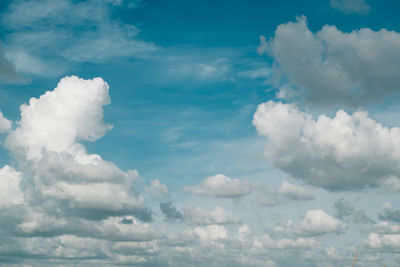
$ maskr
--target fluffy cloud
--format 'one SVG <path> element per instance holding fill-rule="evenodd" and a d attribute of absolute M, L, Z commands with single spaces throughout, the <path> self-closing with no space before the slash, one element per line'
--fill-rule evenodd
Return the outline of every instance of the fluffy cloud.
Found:
<path fill-rule="evenodd" d="M 189 193 L 201 195 L 206 195 L 215 197 L 226 198 L 230 198 L 241 197 L 250 193 L 251 192 L 251 188 L 250 184 L 246 181 L 242 181 L 237 178 L 231 178 L 221 174 L 216 174 L 218 175 L 207 177 L 200 185 L 192 186 L 185 186 L 184 190 Z"/>
<path fill-rule="evenodd" d="M 336 9 L 346 14 L 355 13 L 362 14 L 366 14 L 370 11 L 370 7 L 367 3 L 366 0 L 330 0 L 330 3 L 331 7 Z"/>
<path fill-rule="evenodd" d="M 60 258 L 99 257 L 104 259 L 105 255 L 111 265 L 116 262 L 141 263 L 148 261 L 148 257 L 131 255 L 124 257 L 120 251 L 122 244 L 114 251 L 113 245 L 126 242 L 134 243 L 149 242 L 164 238 L 164 233 L 141 221 L 150 222 L 152 218 L 152 211 L 144 206 L 144 198 L 133 190 L 132 183 L 138 176 L 138 172 L 134 170 L 122 171 L 114 163 L 103 160 L 99 155 L 89 154 L 79 141 L 84 140 L 93 141 L 103 136 L 111 127 L 103 122 L 103 106 L 109 103 L 108 86 L 102 79 L 84 80 L 73 76 L 63 78 L 55 89 L 47 92 L 38 98 L 32 98 L 29 103 L 21 106 L 21 118 L 15 130 L 9 131 L 5 143 L 16 159 L 20 172 L 7 165 L 0 170 L 0 230 L 2 239 L 7 240 L 7 247 L 0 243 L 0 257 L 7 259 L 9 254 L 22 255 L 27 259 L 41 255 L 45 258 L 52 257 L 61 262 Z"/>
<path fill-rule="evenodd" d="M 42 210 L 50 214 L 56 212 L 65 216 L 80 217 L 95 220 L 100 220 L 111 216 L 134 215 L 138 218 L 147 221 L 151 220 L 151 212 L 143 206 L 143 197 L 132 190 L 132 183 L 138 175 L 137 170 L 122 171 L 112 163 L 103 160 L 98 154 L 88 154 L 78 140 L 86 140 L 93 141 L 101 137 L 111 127 L 103 122 L 103 106 L 109 103 L 108 86 L 101 78 L 90 80 L 84 80 L 74 76 L 63 78 L 55 89 L 47 92 L 39 98 L 32 98 L 29 103 L 21 106 L 21 118 L 16 129 L 10 132 L 6 139 L 6 147 L 12 151 L 23 170 L 24 190 L 25 199 L 35 206 L 40 206 Z"/>
<path fill-rule="evenodd" d="M 310 191 L 303 187 L 291 184 L 285 180 L 278 189 L 274 189 L 266 188 L 262 189 L 263 193 L 259 195 L 257 199 L 260 203 L 264 205 L 271 206 L 287 203 L 293 201 L 297 201 L 310 200 L 314 199 L 314 194 Z"/>
<path fill-rule="evenodd" d="M 261 53 L 266 52 L 275 59 L 275 81 L 278 82 L 277 86 L 288 83 L 300 94 L 304 89 L 307 99 L 313 102 L 323 104 L 343 103 L 349 105 L 358 105 L 366 101 L 375 101 L 392 94 L 397 94 L 400 83 L 400 79 L 397 74 L 400 70 L 400 45 L 400 34 L 394 31 L 388 31 L 384 29 L 377 31 L 365 28 L 345 34 L 334 26 L 325 25 L 320 31 L 315 34 L 308 29 L 305 17 L 300 17 L 297 21 L 279 25 L 276 30 L 275 35 L 269 42 L 262 38 L 259 50 Z"/>
<path fill-rule="evenodd" d="M 343 232 L 347 227 L 347 225 L 340 221 L 330 216 L 322 210 L 312 210 L 307 212 L 305 217 L 303 221 L 300 226 L 301 231 L 308 235 L 320 235 L 328 233 L 336 233 L 338 234 Z"/>
<path fill-rule="evenodd" d="M 68 0 L 61 0 L 56 2 L 49 0 L 39 0 L 37 1 L 16 1 L 12 2 L 3 17 L 3 24 L 14 31 L 5 38 L 6 56 L 15 66 L 17 70 L 25 73 L 45 76 L 60 75 L 71 62 L 102 62 L 113 58 L 128 57 L 141 57 L 155 50 L 155 45 L 138 39 L 139 29 L 132 25 L 124 25 L 111 18 L 112 8 L 121 8 L 112 1 L 100 0 L 89 0 L 76 2 Z"/>
<path fill-rule="evenodd" d="M 53 152 L 67 152 L 74 155 L 79 162 L 86 165 L 99 159 L 95 154 L 90 157 L 86 157 L 83 146 L 77 143 L 78 140 L 86 140 L 93 141 L 103 136 L 111 127 L 103 122 L 103 106 L 110 103 L 110 99 L 108 94 L 109 86 L 100 78 L 96 78 L 92 80 L 84 80 L 74 76 L 61 79 L 56 88 L 52 91 L 48 91 L 39 98 L 31 98 L 28 104 L 24 104 L 20 107 L 21 113 L 21 119 L 18 123 L 18 128 L 10 133 L 6 140 L 6 144 L 8 148 L 14 151 L 22 148 L 27 154 L 27 159 L 33 159 L 38 160 L 42 158 L 42 150 Z"/>
<path fill-rule="evenodd" d="M 184 208 L 184 217 L 187 222 L 191 224 L 199 225 L 222 224 L 236 224 L 241 223 L 241 219 L 237 216 L 225 210 L 222 207 L 218 206 L 213 210 L 204 210 L 198 207 L 194 208 Z"/>
<path fill-rule="evenodd" d="M 10 120 L 6 119 L 1 111 L 0 112 L 0 133 L 4 133 L 10 130 L 11 128 L 11 124 L 12 124 Z"/>
<path fill-rule="evenodd" d="M 288 173 L 293 177 L 304 181 L 310 184 L 334 191 L 345 190 L 351 190 L 377 186 L 388 177 L 399 174 L 400 142 L 400 128 L 395 127 L 389 128 L 385 127 L 368 117 L 367 112 L 356 112 L 351 115 L 340 109 L 333 118 L 322 115 L 315 120 L 309 114 L 299 111 L 294 105 L 270 101 L 259 106 L 254 116 L 253 123 L 256 127 L 259 134 L 269 138 L 265 151 L 266 158 L 277 167 Z"/>
<path fill-rule="evenodd" d="M 164 197 L 169 196 L 169 194 L 168 189 L 166 185 L 161 183 L 158 179 L 156 179 L 150 181 L 150 186 L 145 186 L 146 193 L 147 192 L 151 197 L 155 198 L 160 197 Z"/>
<path fill-rule="evenodd" d="M 397 253 L 400 251 L 400 234 L 386 235 L 387 234 L 381 235 L 380 235 L 376 233 L 371 233 L 369 236 L 368 241 L 368 245 L 372 248 L 376 249 L 393 250 Z"/>

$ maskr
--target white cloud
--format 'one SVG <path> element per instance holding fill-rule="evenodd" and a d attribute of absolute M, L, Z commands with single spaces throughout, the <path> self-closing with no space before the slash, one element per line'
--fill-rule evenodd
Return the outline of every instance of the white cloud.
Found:
<path fill-rule="evenodd" d="M 321 114 L 315 121 L 310 114 L 299 111 L 294 105 L 270 101 L 259 106 L 254 116 L 253 123 L 256 127 L 259 134 L 269 138 L 265 151 L 266 158 L 277 167 L 288 173 L 295 178 L 303 180 L 310 184 L 334 191 L 343 190 L 350 190 L 378 186 L 379 182 L 390 176 L 399 174 L 400 144 L 400 127 L 388 128 L 369 118 L 367 112 L 356 112 L 351 115 L 340 109 L 333 119 Z"/>
<path fill-rule="evenodd" d="M 20 188 L 21 177 L 21 173 L 16 171 L 15 169 L 7 165 L 0 169 L 0 207 L 6 207 L 12 205 L 16 205 L 24 203 L 23 195 Z"/>
<path fill-rule="evenodd" d="M 11 128 L 11 126 L 12 122 L 4 117 L 3 113 L 0 110 L 0 133 L 4 133 L 10 130 Z"/>
<path fill-rule="evenodd" d="M 14 154 L 23 170 L 26 181 L 25 194 L 26 198 L 37 205 L 41 205 L 43 210 L 49 213 L 61 213 L 65 216 L 75 216 L 99 220 L 109 216 L 134 215 L 143 220 L 151 220 L 151 212 L 143 207 L 143 197 L 132 190 L 132 182 L 137 178 L 138 174 L 136 170 L 122 171 L 112 163 L 103 160 L 99 155 L 87 153 L 85 147 L 78 141 L 83 140 L 93 141 L 104 135 L 111 127 L 103 122 L 103 105 L 109 104 L 108 85 L 100 77 L 92 80 L 84 80 L 73 76 L 63 78 L 55 89 L 47 92 L 39 98 L 31 98 L 29 103 L 21 106 L 21 120 L 17 123 L 18 127 L 10 132 L 6 140 L 6 145 Z"/>
<path fill-rule="evenodd" d="M 218 175 L 207 177 L 200 185 L 192 186 L 185 186 L 184 190 L 189 193 L 201 195 L 205 195 L 224 198 L 230 198 L 241 197 L 250 193 L 251 192 L 251 188 L 250 184 L 246 180 L 242 181 L 237 178 L 231 178 L 221 174 L 216 174 Z"/>
<path fill-rule="evenodd" d="M 341 233 L 348 228 L 346 224 L 330 216 L 322 210 L 312 210 L 307 212 L 303 221 L 300 226 L 300 230 L 304 233 L 308 235 L 318 235 L 330 233 Z"/>
<path fill-rule="evenodd" d="M 375 233 L 371 233 L 368 238 L 368 244 L 371 248 L 378 249 L 393 249 L 397 251 L 399 251 L 400 247 L 400 234 L 396 234 L 388 235 L 386 234 L 382 235 Z"/>
<path fill-rule="evenodd" d="M 365 14 L 369 13 L 371 7 L 367 4 L 366 0 L 330 0 L 330 3 L 331 7 L 336 9 L 346 14 L 356 13 L 361 14 Z"/>
<path fill-rule="evenodd" d="M 161 197 L 165 197 L 169 196 L 169 194 L 168 189 L 166 185 L 161 183 L 160 180 L 156 179 L 150 181 L 150 186 L 145 186 L 145 189 L 148 194 L 152 197 L 154 198 Z"/>
<path fill-rule="evenodd" d="M 278 87 L 287 82 L 301 92 L 305 90 L 304 96 L 311 102 L 322 104 L 337 104 L 358 105 L 365 102 L 376 101 L 390 95 L 397 94 L 400 83 L 400 78 L 397 74 L 400 70 L 400 33 L 383 29 L 376 31 L 366 28 L 346 33 L 339 30 L 334 26 L 325 25 L 320 31 L 314 34 L 308 29 L 305 16 L 297 18 L 297 21 L 279 25 L 276 30 L 274 37 L 267 43 L 261 40 L 260 51 L 267 51 L 275 60 L 275 72 L 274 79 Z"/>
<path fill-rule="evenodd" d="M 12 150 L 26 149 L 27 159 L 40 159 L 42 149 L 54 152 L 67 152 L 72 153 L 78 158 L 80 153 L 84 153 L 84 149 L 81 145 L 77 144 L 77 140 L 86 140 L 93 141 L 103 136 L 111 127 L 102 121 L 103 115 L 103 106 L 110 103 L 110 99 L 108 94 L 109 86 L 100 78 L 96 78 L 92 80 L 84 80 L 74 76 L 70 76 L 62 79 L 53 91 L 49 91 L 38 98 L 31 98 L 28 105 L 24 104 L 20 107 L 21 111 L 21 119 L 18 124 L 18 128 L 10 133 L 6 141 L 6 146 Z M 96 161 L 98 158 L 93 154 L 89 161 Z"/>
<path fill-rule="evenodd" d="M 199 225 L 222 224 L 236 224 L 241 223 L 241 219 L 237 216 L 219 206 L 218 206 L 213 210 L 204 210 L 198 207 L 194 208 L 187 208 L 189 207 L 184 208 L 184 212 L 183 215 L 186 221 L 191 224 Z"/>
<path fill-rule="evenodd" d="M 270 206 L 282 204 L 294 201 L 310 200 L 314 199 L 314 194 L 310 191 L 303 187 L 291 184 L 285 180 L 278 189 L 274 189 L 266 188 L 260 189 L 264 192 L 258 196 L 257 200 L 264 205 Z"/>

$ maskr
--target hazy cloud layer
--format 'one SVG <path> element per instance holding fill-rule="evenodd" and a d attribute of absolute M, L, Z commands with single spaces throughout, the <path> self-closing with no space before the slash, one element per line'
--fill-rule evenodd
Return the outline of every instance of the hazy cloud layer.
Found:
<path fill-rule="evenodd" d="M 331 7 L 336 9 L 346 14 L 356 13 L 361 14 L 365 14 L 369 13 L 371 7 L 367 4 L 366 0 L 330 0 L 330 3 Z"/>
<path fill-rule="evenodd" d="M 303 187 L 291 184 L 285 180 L 278 189 L 273 189 L 266 187 L 260 187 L 263 189 L 257 188 L 263 192 L 259 194 L 257 199 L 260 203 L 267 206 L 271 206 L 283 204 L 296 201 L 301 201 L 310 200 L 314 199 L 314 194 L 310 191 Z M 254 186 L 257 187 L 257 185 Z"/>
<path fill-rule="evenodd" d="M 14 32 L 6 36 L 5 46 L 7 59 L 11 61 L 19 72 L 44 76 L 53 76 L 62 74 L 72 62 L 103 62 L 114 58 L 129 57 L 142 57 L 156 49 L 154 44 L 138 40 L 139 29 L 132 25 L 122 24 L 112 18 L 111 9 L 121 7 L 122 1 L 118 1 L 120 6 L 112 1 L 100 0 L 89 0 L 76 2 L 68 0 L 61 0 L 56 2 L 49 0 L 38 0 L 36 1 L 15 1 L 10 4 L 8 10 L 4 15 L 2 19 L 4 25 Z"/>
<path fill-rule="evenodd" d="M 218 175 L 207 177 L 200 185 L 192 186 L 187 186 L 183 189 L 189 193 L 201 195 L 206 195 L 215 197 L 228 198 L 232 198 L 241 197 L 250 193 L 252 189 L 250 184 L 246 181 L 242 181 L 237 178 L 231 178 L 227 176 L 220 174 L 216 174 Z"/>

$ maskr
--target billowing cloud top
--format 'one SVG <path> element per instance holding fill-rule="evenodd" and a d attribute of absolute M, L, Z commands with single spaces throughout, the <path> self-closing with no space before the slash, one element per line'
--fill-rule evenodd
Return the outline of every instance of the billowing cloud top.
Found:
<path fill-rule="evenodd" d="M 76 142 L 82 140 L 88 140 L 93 141 L 101 137 L 111 126 L 103 123 L 103 106 L 110 103 L 108 92 L 109 86 L 100 78 L 96 78 L 92 80 L 84 80 L 74 76 L 61 79 L 55 90 L 47 92 L 39 98 L 31 98 L 28 105 L 25 104 L 20 107 L 21 111 L 21 119 L 16 130 L 11 132 L 6 141 L 7 147 L 12 150 L 22 149 L 26 150 L 28 159 L 40 159 L 42 149 L 53 152 L 68 152 L 75 155 L 84 148 Z"/>

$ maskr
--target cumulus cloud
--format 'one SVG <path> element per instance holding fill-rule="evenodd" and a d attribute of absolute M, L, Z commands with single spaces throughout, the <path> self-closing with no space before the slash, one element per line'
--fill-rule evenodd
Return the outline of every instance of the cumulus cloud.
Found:
<path fill-rule="evenodd" d="M 312 210 L 307 212 L 303 221 L 300 226 L 300 230 L 306 234 L 312 236 L 316 235 L 320 235 L 330 233 L 334 233 L 338 234 L 343 233 L 346 228 L 347 230 L 347 225 L 344 223 L 330 216 L 322 210 Z"/>
<path fill-rule="evenodd" d="M 399 252 L 400 248 L 400 234 L 396 234 L 388 235 L 386 234 L 382 235 L 375 233 L 371 233 L 368 238 L 368 245 L 372 248 L 376 249 L 389 250 L 394 250 L 395 252 Z"/>
<path fill-rule="evenodd" d="M 277 87 L 288 84 L 305 96 L 311 102 L 321 104 L 344 104 L 357 106 L 361 103 L 376 101 L 390 95 L 398 94 L 400 79 L 398 75 L 400 58 L 400 33 L 383 29 L 376 31 L 366 28 L 346 33 L 339 30 L 334 26 L 325 25 L 320 31 L 314 34 L 309 29 L 304 16 L 297 19 L 297 21 L 279 25 L 276 30 L 274 37 L 267 42 L 262 38 L 259 51 L 266 52 L 274 58 L 274 80 Z"/>
<path fill-rule="evenodd" d="M 236 224 L 241 223 L 241 219 L 237 216 L 219 206 L 218 206 L 213 210 L 205 210 L 201 208 L 197 207 L 193 208 L 187 208 L 189 207 L 184 208 L 184 217 L 187 222 L 191 224 L 199 225 L 222 224 Z"/>
<path fill-rule="evenodd" d="M 101 78 L 85 80 L 72 76 L 62 79 L 53 91 L 49 91 L 38 98 L 31 98 L 29 103 L 21 106 L 21 120 L 17 123 L 18 127 L 9 133 L 5 141 L 6 147 L 12 151 L 23 170 L 24 191 L 25 199 L 35 206 L 40 206 L 45 212 L 97 220 L 103 219 L 110 216 L 135 215 L 140 219 L 147 221 L 151 220 L 151 212 L 143 206 L 143 197 L 132 190 L 132 183 L 138 175 L 137 170 L 122 171 L 115 164 L 103 160 L 99 155 L 87 153 L 85 147 L 78 141 L 83 140 L 93 141 L 101 137 L 111 126 L 103 123 L 103 106 L 109 103 L 108 86 Z"/>
<path fill-rule="evenodd" d="M 371 7 L 367 4 L 366 0 L 330 0 L 330 4 L 332 8 L 336 9 L 346 14 L 356 13 L 361 14 L 365 14 L 369 13 Z"/>
<path fill-rule="evenodd" d="M 18 123 L 18 128 L 10 133 L 6 140 L 6 144 L 9 149 L 15 151 L 19 149 L 25 150 L 27 154 L 27 159 L 32 160 L 32 159 L 39 160 L 42 158 L 42 150 L 53 152 L 67 152 L 74 155 L 80 163 L 85 164 L 98 160 L 98 156 L 85 157 L 84 147 L 76 142 L 79 140 L 84 140 L 93 141 L 103 136 L 111 127 L 103 122 L 103 106 L 110 103 L 110 99 L 108 94 L 109 86 L 100 78 L 96 78 L 92 80 L 84 80 L 74 76 L 61 79 L 56 88 L 52 91 L 48 91 L 39 98 L 31 98 L 28 104 L 24 104 L 20 107 L 21 113 L 21 119 Z"/>
<path fill-rule="evenodd" d="M 250 193 L 251 191 L 251 186 L 246 180 L 242 181 L 237 178 L 231 178 L 222 174 L 218 174 L 213 176 L 207 177 L 200 185 L 192 186 L 185 186 L 184 188 L 185 192 L 201 195 L 206 195 L 215 197 L 226 198 L 232 198 L 241 197 Z"/>
<path fill-rule="evenodd" d="M 0 110 L 0 134 L 3 133 L 4 133 L 10 130 L 11 128 L 12 122 L 4 117 L 3 113 Z"/>
<path fill-rule="evenodd" d="M 154 198 L 161 197 L 165 197 L 169 196 L 169 194 L 168 189 L 166 185 L 161 183 L 160 180 L 156 179 L 150 181 L 150 186 L 145 186 L 145 189 L 148 194 L 152 197 Z"/>
<path fill-rule="evenodd" d="M 264 205 L 271 206 L 288 203 L 288 202 L 310 200 L 314 199 L 314 194 L 310 191 L 303 187 L 291 184 L 285 180 L 278 189 L 274 189 L 266 188 L 260 189 L 264 192 L 259 195 L 257 199 L 260 203 Z"/>
<path fill-rule="evenodd" d="M 74 62 L 103 62 L 113 58 L 128 57 L 142 57 L 157 49 L 154 44 L 142 41 L 138 38 L 139 30 L 135 26 L 121 23 L 111 18 L 112 9 L 125 7 L 121 0 L 119 5 L 114 3 L 116 1 L 94 0 L 79 1 L 61 0 L 56 2 L 49 0 L 36 1 L 14 1 L 9 6 L 3 17 L 3 24 L 14 32 L 8 35 L 5 42 L 6 52 L 6 58 L 12 62 L 17 70 L 24 73 L 46 76 L 60 75 L 65 71 L 65 67 Z"/>
<path fill-rule="evenodd" d="M 356 112 L 351 115 L 340 109 L 332 119 L 322 114 L 317 119 L 313 119 L 311 115 L 300 111 L 292 104 L 284 104 L 280 102 L 269 101 L 260 105 L 254 115 L 253 123 L 256 127 L 259 134 L 268 138 L 265 154 L 268 160 L 274 165 L 294 177 L 313 185 L 333 191 L 358 189 L 378 186 L 380 182 L 393 175 L 399 175 L 400 129 L 396 127 L 388 128 L 369 118 L 367 112 Z"/>

